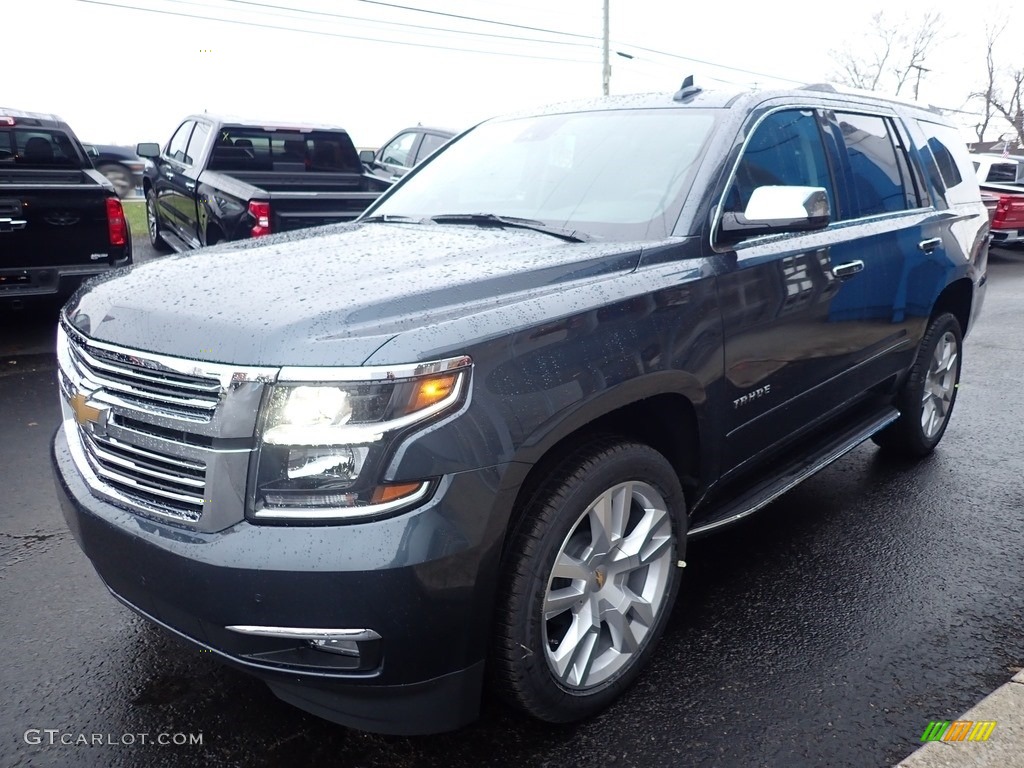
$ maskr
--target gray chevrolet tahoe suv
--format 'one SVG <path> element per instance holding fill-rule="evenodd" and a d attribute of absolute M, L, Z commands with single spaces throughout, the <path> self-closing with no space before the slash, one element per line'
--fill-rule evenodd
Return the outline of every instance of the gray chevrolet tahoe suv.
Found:
<path fill-rule="evenodd" d="M 956 398 L 964 338 L 982 306 L 989 224 L 964 144 L 942 114 L 922 107 L 814 86 L 785 92 L 715 93 L 687 84 L 676 94 L 611 98 L 490 120 L 463 134 L 409 174 L 354 223 L 226 245 L 138 266 L 84 286 L 63 309 L 58 335 L 59 379 L 64 419 L 52 446 L 57 483 L 69 528 L 114 596 L 155 623 L 265 681 L 280 698 L 333 721 L 377 732 L 426 733 L 456 728 L 476 718 L 485 688 L 546 721 L 572 721 L 602 710 L 641 673 L 665 627 L 684 574 L 687 540 L 742 519 L 869 438 L 894 455 L 921 457 L 943 436 Z"/>

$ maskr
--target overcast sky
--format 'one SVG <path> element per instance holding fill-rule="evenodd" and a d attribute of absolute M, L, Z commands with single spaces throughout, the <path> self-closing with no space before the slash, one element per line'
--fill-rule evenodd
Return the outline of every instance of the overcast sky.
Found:
<path fill-rule="evenodd" d="M 287 121 L 325 122 L 347 127 L 358 147 L 376 147 L 402 128 L 419 123 L 461 129 L 496 114 L 601 93 L 602 0 L 394 0 L 390 4 L 365 0 L 95 0 L 27 0 L 4 4 L 3 81 L 0 106 L 56 113 L 66 119 L 84 142 L 133 144 L 139 141 L 165 142 L 186 114 L 205 111 Z M 610 0 L 612 94 L 675 90 L 688 73 L 706 87 L 779 86 L 833 79 L 835 49 L 866 50 L 871 15 L 883 5 L 747 0 L 694 3 L 684 0 Z M 999 57 L 1005 66 L 1024 66 L 1024 2 L 1004 0 L 905 0 L 885 6 L 893 20 L 939 11 L 950 38 L 933 48 L 920 87 L 920 100 L 951 108 L 978 111 L 980 104 L 966 105 L 968 93 L 983 86 L 985 24 L 1006 22 Z M 966 140 L 976 117 L 961 115 Z M 469 21 L 460 15 L 504 23 Z"/>

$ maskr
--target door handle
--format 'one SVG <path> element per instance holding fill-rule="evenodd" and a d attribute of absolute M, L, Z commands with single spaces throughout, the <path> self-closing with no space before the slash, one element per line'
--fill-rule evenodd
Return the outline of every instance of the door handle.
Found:
<path fill-rule="evenodd" d="M 6 232 L 24 229 L 27 224 L 27 220 L 23 220 L 10 218 L 0 218 L 0 232 Z"/>
<path fill-rule="evenodd" d="M 863 261 L 859 260 L 855 260 L 833 267 L 832 271 L 834 276 L 839 279 L 846 279 L 863 270 L 865 265 Z"/>
<path fill-rule="evenodd" d="M 169 171 L 165 171 L 163 175 L 169 180 L 173 180 L 175 175 L 173 172 Z"/>
<path fill-rule="evenodd" d="M 920 250 L 926 253 L 930 253 L 937 249 L 942 243 L 941 238 L 931 238 L 919 242 L 918 246 Z"/>
<path fill-rule="evenodd" d="M 402 177 L 398 175 L 397 175 L 393 175 L 389 178 L 391 182 L 396 182 Z"/>
<path fill-rule="evenodd" d="M 189 181 L 185 183 L 185 185 L 186 189 L 191 192 L 195 190 L 196 184 L 195 182 Z"/>

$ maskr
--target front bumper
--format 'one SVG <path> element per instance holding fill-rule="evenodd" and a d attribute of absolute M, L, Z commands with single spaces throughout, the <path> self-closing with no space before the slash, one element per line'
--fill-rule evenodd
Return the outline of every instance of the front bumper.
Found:
<path fill-rule="evenodd" d="M 488 519 L 502 472 L 500 466 L 447 476 L 433 501 L 403 516 L 351 525 L 327 526 L 263 526 L 242 522 L 217 533 L 195 532 L 135 515 L 93 496 L 76 470 L 62 427 L 53 441 L 52 459 L 62 511 L 74 536 L 111 592 L 134 610 L 232 664 L 264 679 L 280 698 L 327 719 L 369 731 L 410 734 L 451 730 L 473 720 L 478 712 L 503 521 Z M 234 625 L 304 628 L 359 628 L 379 634 L 380 639 L 361 642 L 358 659 L 314 649 L 300 640 L 256 636 L 226 629 Z"/>

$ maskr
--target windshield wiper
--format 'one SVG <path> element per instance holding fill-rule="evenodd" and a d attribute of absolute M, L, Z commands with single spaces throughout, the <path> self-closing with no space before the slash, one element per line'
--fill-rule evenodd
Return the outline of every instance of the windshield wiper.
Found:
<path fill-rule="evenodd" d="M 437 223 L 461 223 L 525 229 L 550 235 L 566 241 L 579 243 L 585 242 L 589 239 L 587 235 L 576 230 L 568 230 L 547 225 L 540 221 L 516 217 L 512 217 L 489 213 L 455 213 L 431 216 L 428 220 Z"/>
<path fill-rule="evenodd" d="M 420 218 L 397 214 L 384 214 L 371 216 L 361 219 L 359 223 L 374 222 L 397 223 L 423 223 L 424 219 Z"/>

